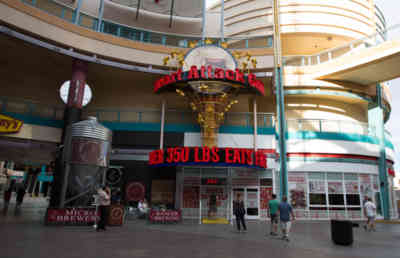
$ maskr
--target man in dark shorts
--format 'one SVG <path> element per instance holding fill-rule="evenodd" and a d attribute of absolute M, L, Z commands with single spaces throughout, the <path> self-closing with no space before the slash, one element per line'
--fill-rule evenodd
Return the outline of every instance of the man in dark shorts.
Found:
<path fill-rule="evenodd" d="M 282 200 L 282 201 L 279 205 L 279 211 L 281 226 L 282 233 L 283 235 L 282 239 L 288 241 L 289 241 L 289 234 L 291 227 L 291 221 L 290 216 L 294 222 L 295 218 L 292 207 L 291 206 L 287 201 L 287 197 L 283 195 Z"/>
<path fill-rule="evenodd" d="M 270 235 L 274 236 L 278 235 L 278 214 L 279 202 L 276 198 L 276 194 L 272 194 L 272 198 L 269 202 L 268 204 L 269 206 L 269 212 L 271 225 L 270 230 Z"/>

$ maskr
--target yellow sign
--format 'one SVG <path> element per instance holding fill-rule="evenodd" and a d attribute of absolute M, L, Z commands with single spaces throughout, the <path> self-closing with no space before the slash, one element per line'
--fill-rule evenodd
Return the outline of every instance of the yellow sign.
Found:
<path fill-rule="evenodd" d="M 0 133 L 18 133 L 22 127 L 23 121 L 17 120 L 13 118 L 6 116 L 0 114 Z"/>

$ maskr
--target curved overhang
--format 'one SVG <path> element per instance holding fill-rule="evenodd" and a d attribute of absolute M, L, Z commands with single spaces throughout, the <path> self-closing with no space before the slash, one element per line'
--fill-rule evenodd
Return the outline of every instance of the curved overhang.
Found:
<path fill-rule="evenodd" d="M 320 80 L 350 82 L 366 86 L 391 80 L 400 76 L 400 71 L 398 68 L 400 61 L 400 41 L 389 41 L 376 46 L 364 49 L 358 51 L 341 57 L 315 67 L 319 71 L 314 74 L 314 78 Z"/>

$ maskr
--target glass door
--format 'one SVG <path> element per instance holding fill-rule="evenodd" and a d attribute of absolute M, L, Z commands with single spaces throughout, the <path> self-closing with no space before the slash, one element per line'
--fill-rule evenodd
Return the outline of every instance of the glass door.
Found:
<path fill-rule="evenodd" d="M 258 187 L 236 187 L 238 188 L 233 188 L 232 193 L 232 202 L 237 199 L 238 194 L 241 197 L 244 202 L 245 209 L 246 211 L 246 216 L 244 216 L 248 219 L 258 219 L 259 217 L 259 191 Z M 233 215 L 233 211 L 232 209 L 232 213 Z M 233 203 L 232 206 L 233 208 Z"/>
<path fill-rule="evenodd" d="M 257 219 L 259 216 L 259 201 L 258 188 L 246 188 L 246 200 L 245 204 L 246 210 L 246 218 L 253 219 Z"/>
<path fill-rule="evenodd" d="M 228 216 L 228 201 L 227 194 L 225 186 L 202 186 L 201 191 L 201 219 L 207 219 L 211 220 L 220 219 L 224 218 L 225 220 Z"/>

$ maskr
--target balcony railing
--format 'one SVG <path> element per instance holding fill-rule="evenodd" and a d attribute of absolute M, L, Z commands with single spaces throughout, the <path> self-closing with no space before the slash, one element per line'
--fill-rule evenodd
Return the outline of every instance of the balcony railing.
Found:
<path fill-rule="evenodd" d="M 160 123 L 161 115 L 161 110 L 134 110 L 130 109 L 124 110 L 108 110 L 102 109 L 94 110 L 88 110 L 84 112 L 84 116 L 93 116 L 97 117 L 99 121 L 107 122 L 126 123 Z M 247 112 L 230 112 L 226 113 L 225 120 L 223 124 L 225 126 L 230 126 L 246 128 L 252 128 L 254 116 L 253 113 Z M 191 112 L 187 111 L 167 110 L 165 116 L 165 124 L 188 125 L 197 125 L 194 114 Z M 274 116 L 270 113 L 257 113 L 257 128 L 274 128 Z"/>
<path fill-rule="evenodd" d="M 51 120 L 62 120 L 64 113 L 64 106 L 52 106 L 39 103 L 28 100 L 14 99 L 10 98 L 0 97 L 0 113 L 4 113 L 19 114 L 28 117 L 34 117 L 46 119 Z"/>
<path fill-rule="evenodd" d="M 93 30 L 119 37 L 135 41 L 162 45 L 174 47 L 189 48 L 190 42 L 194 42 L 198 45 L 202 44 L 202 40 L 200 36 L 174 34 L 158 32 L 136 28 L 135 28 L 112 21 L 103 19 L 100 26 L 98 26 L 99 18 L 83 12 L 79 12 L 79 18 L 77 22 L 77 25 Z M 51 0 L 19 0 L 24 3 L 37 8 L 50 14 L 58 17 L 69 22 L 74 23 L 77 14 L 77 10 L 70 6 Z M 251 37 L 239 37 L 225 38 L 223 42 L 227 43 L 229 49 L 267 48 L 271 48 L 273 43 L 272 36 L 255 36 Z M 221 45 L 222 42 L 220 38 L 209 38 L 213 43 L 215 45 Z"/>
<path fill-rule="evenodd" d="M 352 121 L 336 120 L 312 119 L 288 119 L 287 124 L 288 132 L 308 131 L 315 132 L 331 132 L 347 134 L 355 134 L 376 137 L 376 129 L 370 126 L 366 123 Z M 0 97 L 0 113 L 13 115 L 18 114 L 28 118 L 33 118 L 62 121 L 64 112 L 64 106 L 51 106 L 27 100 L 15 99 L 4 97 Z M 161 115 L 161 110 L 145 110 L 123 109 L 114 110 L 110 109 L 84 109 L 82 117 L 93 116 L 97 117 L 100 122 L 113 122 L 117 123 L 156 124 L 160 123 Z M 246 128 L 253 128 L 253 123 L 254 115 L 250 112 L 227 112 L 223 126 Z M 184 125 L 197 126 L 193 113 L 188 111 L 167 110 L 165 120 L 166 125 Z M 275 116 L 271 113 L 257 113 L 257 128 L 275 128 Z M 385 129 L 385 136 L 388 141 L 392 139 L 390 132 Z"/>
<path fill-rule="evenodd" d="M 359 50 L 379 45 L 385 42 L 386 40 L 384 36 L 389 33 L 393 35 L 396 34 L 398 35 L 400 31 L 400 23 L 385 30 L 377 32 L 371 35 L 364 38 L 355 40 L 351 42 L 338 47 L 323 51 L 319 53 L 314 55 L 292 56 L 286 56 L 284 59 L 285 65 L 292 66 L 300 66 L 315 65 L 330 61 L 337 58 L 350 54 Z"/>
<path fill-rule="evenodd" d="M 341 120 L 335 120 L 313 119 L 288 119 L 287 122 L 288 132 L 304 131 L 325 132 L 330 132 L 350 134 L 368 135 L 372 136 L 376 136 L 376 130 L 367 123 L 349 121 Z"/>

